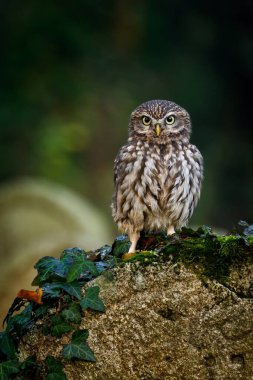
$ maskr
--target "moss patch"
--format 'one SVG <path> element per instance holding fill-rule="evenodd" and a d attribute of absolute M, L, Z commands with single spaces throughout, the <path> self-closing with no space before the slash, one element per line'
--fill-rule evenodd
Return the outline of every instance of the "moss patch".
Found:
<path fill-rule="evenodd" d="M 187 266 L 191 266 L 194 270 L 211 279 L 215 279 L 220 282 L 224 283 L 229 274 L 231 265 L 235 266 L 241 264 L 245 261 L 253 261 L 253 240 L 252 236 L 237 233 L 232 235 L 215 235 L 209 227 L 204 226 L 195 231 L 184 228 L 181 232 L 170 237 L 168 237 L 163 234 L 142 234 L 137 248 L 141 250 L 128 262 L 139 262 L 144 265 L 148 265 L 155 262 L 182 262 Z"/>

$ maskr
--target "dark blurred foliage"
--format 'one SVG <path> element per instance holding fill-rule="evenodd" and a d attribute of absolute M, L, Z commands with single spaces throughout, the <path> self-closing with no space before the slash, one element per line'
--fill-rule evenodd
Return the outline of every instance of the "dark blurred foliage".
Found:
<path fill-rule="evenodd" d="M 230 227 L 239 219 L 252 220 L 253 211 L 252 200 L 253 189 L 252 172 L 252 140 L 253 136 L 251 99 L 253 71 L 253 37 L 252 28 L 253 4 L 251 0 L 240 2 L 233 0 L 218 1 L 184 0 L 171 1 L 131 0 L 60 0 L 27 1 L 2 0 L 0 4 L 1 19 L 0 24 L 1 41 L 0 56 L 0 136 L 1 182 L 20 176 L 43 176 L 67 185 L 91 199 L 110 216 L 109 206 L 113 184 L 113 160 L 119 148 L 126 141 L 129 113 L 141 102 L 155 98 L 163 98 L 173 100 L 186 108 L 192 116 L 193 126 L 192 142 L 200 148 L 205 160 L 205 180 L 201 200 L 192 222 L 211 224 L 222 227 Z"/>

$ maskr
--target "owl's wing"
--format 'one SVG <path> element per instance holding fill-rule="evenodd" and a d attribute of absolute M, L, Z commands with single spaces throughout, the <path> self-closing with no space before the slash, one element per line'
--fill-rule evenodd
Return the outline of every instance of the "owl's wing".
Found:
<path fill-rule="evenodd" d="M 197 168 L 202 176 L 203 176 L 203 158 L 200 152 L 196 146 L 191 144 L 190 145 L 190 149 L 192 153 L 193 157 L 193 158 L 197 165 Z"/>
<path fill-rule="evenodd" d="M 114 182 L 115 186 L 117 185 L 119 181 L 121 181 L 123 174 L 124 176 L 126 166 L 128 162 L 128 161 L 125 156 L 127 151 L 127 146 L 123 146 L 119 151 L 115 159 L 114 164 Z"/>
<path fill-rule="evenodd" d="M 117 200 L 119 193 L 119 187 L 122 182 L 124 177 L 126 173 L 126 167 L 129 161 L 128 159 L 129 153 L 128 145 L 121 147 L 115 159 L 114 164 L 114 191 L 112 201 L 112 205 L 113 215 L 115 216 L 117 212 Z"/>
<path fill-rule="evenodd" d="M 189 157 L 188 157 L 191 168 L 190 172 L 192 187 L 193 196 L 194 200 L 194 204 L 196 205 L 199 199 L 203 177 L 203 158 L 200 152 L 195 145 L 190 144 L 189 148 L 191 153 Z"/>

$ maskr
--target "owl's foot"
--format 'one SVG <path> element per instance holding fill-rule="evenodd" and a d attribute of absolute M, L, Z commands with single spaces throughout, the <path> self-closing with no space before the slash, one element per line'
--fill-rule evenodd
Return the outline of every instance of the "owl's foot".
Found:
<path fill-rule="evenodd" d="M 124 254 L 121 258 L 125 260 L 128 259 L 134 256 L 135 251 L 136 253 L 136 248 L 138 240 L 139 240 L 140 234 L 139 232 L 132 232 L 134 233 L 129 233 L 129 239 L 131 243 L 131 245 L 129 249 L 128 253 Z"/>
<path fill-rule="evenodd" d="M 171 235 L 176 233 L 175 232 L 174 226 L 170 226 L 167 230 L 167 235 Z"/>
<path fill-rule="evenodd" d="M 128 253 L 134 253 L 136 250 L 136 246 L 140 236 L 140 233 L 139 232 L 135 232 L 130 234 L 129 235 L 129 239 L 131 243 L 131 245 L 129 249 Z"/>

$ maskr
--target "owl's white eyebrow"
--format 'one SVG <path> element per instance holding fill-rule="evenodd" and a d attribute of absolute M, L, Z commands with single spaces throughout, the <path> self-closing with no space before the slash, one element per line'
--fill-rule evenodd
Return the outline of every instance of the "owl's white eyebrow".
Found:
<path fill-rule="evenodd" d="M 176 116 L 176 112 L 175 111 L 171 111 L 164 116 L 167 117 L 171 115 Z"/>

